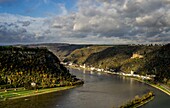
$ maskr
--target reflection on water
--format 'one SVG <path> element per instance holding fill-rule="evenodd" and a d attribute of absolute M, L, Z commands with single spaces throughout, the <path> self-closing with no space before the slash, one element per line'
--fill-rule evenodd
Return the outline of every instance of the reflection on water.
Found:
<path fill-rule="evenodd" d="M 11 100 L 5 102 L 1 102 L 0 104 L 0 108 L 111 108 L 114 106 L 119 106 L 123 103 L 124 103 L 128 100 L 133 98 L 137 95 L 141 95 L 151 90 L 156 94 L 156 96 L 154 100 L 148 104 L 145 105 L 144 108 L 168 108 L 170 105 L 169 101 L 170 97 L 167 95 L 149 86 L 142 83 L 140 83 L 130 78 L 100 73 L 100 75 L 96 72 L 91 72 L 78 70 L 70 69 L 70 72 L 75 75 L 80 79 L 84 79 L 85 83 L 83 86 L 80 86 L 69 90 L 52 93 L 37 96 L 31 97 L 25 99 Z"/>
<path fill-rule="evenodd" d="M 90 74 L 94 74 L 94 72 L 92 71 L 90 71 Z"/>
<path fill-rule="evenodd" d="M 101 75 L 101 72 L 97 72 L 98 75 Z"/>
<path fill-rule="evenodd" d="M 86 71 L 87 70 L 83 69 L 83 73 L 86 73 Z"/>

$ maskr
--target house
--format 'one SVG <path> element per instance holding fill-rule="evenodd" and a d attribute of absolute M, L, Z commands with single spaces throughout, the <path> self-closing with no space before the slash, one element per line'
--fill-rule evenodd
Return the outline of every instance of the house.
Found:
<path fill-rule="evenodd" d="M 86 67 L 85 63 L 84 65 L 80 65 L 81 68 L 86 68 Z"/>
<path fill-rule="evenodd" d="M 97 71 L 100 71 L 98 72 L 103 71 L 105 70 L 103 69 L 98 68 Z"/>
<path fill-rule="evenodd" d="M 135 74 L 134 73 L 133 69 L 132 71 L 131 69 L 131 75 Z"/>
<path fill-rule="evenodd" d="M 95 70 L 95 68 L 93 67 L 90 68 L 91 70 Z"/>
<path fill-rule="evenodd" d="M 70 66 L 72 66 L 74 64 L 70 62 L 69 65 Z"/>
<path fill-rule="evenodd" d="M 35 87 L 36 85 L 35 81 L 34 83 L 33 81 L 31 84 L 32 87 Z"/>
<path fill-rule="evenodd" d="M 138 53 L 133 53 L 132 58 L 131 56 L 132 60 L 134 58 L 143 58 L 143 55 L 137 54 Z"/>

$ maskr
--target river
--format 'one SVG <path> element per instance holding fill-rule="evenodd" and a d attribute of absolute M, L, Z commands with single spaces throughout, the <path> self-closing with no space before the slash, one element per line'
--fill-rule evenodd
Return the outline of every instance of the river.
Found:
<path fill-rule="evenodd" d="M 85 84 L 83 85 L 69 90 L 56 92 L 42 95 L 25 98 L 13 100 L 10 100 L 3 102 L 0 103 L 0 108 L 110 108 L 117 107 L 121 105 L 131 99 L 132 99 L 137 95 L 141 95 L 146 93 L 151 90 L 156 94 L 155 98 L 151 102 L 141 107 L 144 108 L 170 108 L 170 96 L 162 92 L 143 83 L 137 81 L 131 78 L 128 78 L 120 76 L 113 75 L 97 72 L 92 72 L 84 71 L 80 70 L 70 69 L 70 72 L 75 75 L 79 78 L 84 80 Z"/>

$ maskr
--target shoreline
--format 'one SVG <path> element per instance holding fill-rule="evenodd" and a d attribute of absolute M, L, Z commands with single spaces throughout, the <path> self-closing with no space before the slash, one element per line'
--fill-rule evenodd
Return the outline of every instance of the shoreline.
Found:
<path fill-rule="evenodd" d="M 62 91 L 70 89 L 77 87 L 78 86 L 65 86 L 67 87 L 62 87 L 48 88 L 44 89 L 32 90 L 26 90 L 14 91 L 14 90 L 6 92 L 0 92 L 0 96 L 3 96 L 3 93 L 6 93 L 7 95 L 11 94 L 9 95 L 14 95 L 15 93 L 15 96 L 7 97 L 0 97 L 0 102 L 2 102 L 8 100 L 18 99 L 23 98 L 34 96 L 45 94 L 51 93 L 54 92 Z M 27 92 L 24 94 L 22 94 L 22 92 Z"/>
<path fill-rule="evenodd" d="M 30 94 L 28 95 L 18 97 L 8 98 L 11 100 L 12 99 L 16 99 L 28 97 L 35 96 L 43 94 L 54 93 L 52 92 L 62 91 L 74 88 L 77 86 L 68 86 L 64 87 L 60 88 L 61 87 L 57 88 L 58 87 L 54 88 L 48 88 L 49 91 L 45 91 L 43 92 L 43 90 L 46 90 L 48 89 L 41 89 L 38 91 L 41 91 L 42 90 L 42 92 L 36 92 L 36 89 L 33 95 L 32 93 L 30 96 Z"/>
<path fill-rule="evenodd" d="M 144 102 L 137 106 L 135 107 L 139 108 L 148 103 L 154 99 L 154 97 L 151 97 L 150 99 Z"/>
<path fill-rule="evenodd" d="M 148 103 L 153 100 L 155 95 L 154 94 L 151 90 L 150 92 L 146 93 L 148 94 L 141 95 L 143 96 L 136 98 L 135 96 L 135 98 L 120 106 L 119 108 L 129 108 L 133 107 L 134 108 L 138 108 Z"/>
<path fill-rule="evenodd" d="M 166 92 L 164 89 L 162 89 L 156 85 L 151 83 L 146 82 L 136 78 L 132 78 L 135 80 L 139 82 L 140 82 L 144 83 L 148 85 L 161 91 L 170 96 L 170 90 L 168 93 L 168 89 Z M 161 85 L 161 87 L 162 87 L 162 86 Z"/>
<path fill-rule="evenodd" d="M 149 83 L 139 79 L 140 78 L 134 77 L 133 77 L 122 75 L 115 74 L 111 72 L 105 72 L 101 71 L 101 73 L 105 73 L 115 75 L 127 77 L 135 79 L 136 81 L 144 83 L 156 89 L 157 89 L 170 96 L 170 91 L 165 88 L 161 86 L 161 88 L 154 84 Z M 93 71 L 87 68 L 84 68 L 72 66 L 67 66 L 70 68 L 74 69 L 83 70 L 84 69 L 88 71 Z M 97 70 L 96 72 L 98 72 Z M 165 89 L 167 90 L 164 90 Z"/>

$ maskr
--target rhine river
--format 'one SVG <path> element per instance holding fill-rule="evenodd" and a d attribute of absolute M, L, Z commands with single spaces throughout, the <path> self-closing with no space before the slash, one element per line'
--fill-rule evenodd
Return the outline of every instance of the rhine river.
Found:
<path fill-rule="evenodd" d="M 131 78 L 127 78 L 120 76 L 113 75 L 96 72 L 91 72 L 79 70 L 71 69 L 70 68 L 70 72 L 75 75 L 79 78 L 84 80 L 85 84 L 83 85 L 69 90 L 56 92 L 42 95 L 25 98 L 14 100 L 9 100 L 5 102 L 0 103 L 0 108 L 110 108 L 117 107 L 125 103 L 129 100 L 134 98 L 137 95 L 141 95 L 146 93 L 151 90 L 156 94 L 155 98 L 151 102 L 141 107 L 144 108 L 170 108 L 170 96 L 162 92 L 143 83 L 136 81 L 135 80 Z"/>

